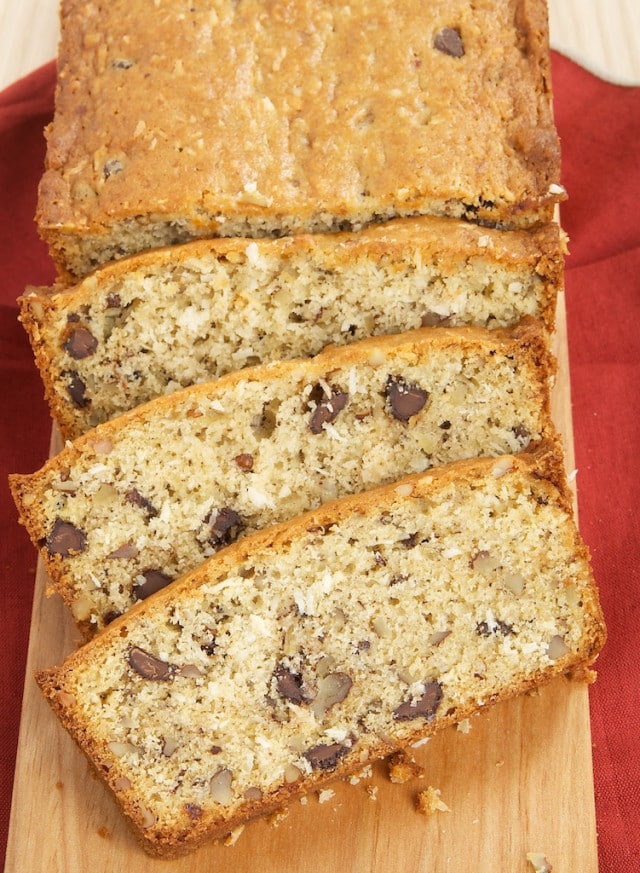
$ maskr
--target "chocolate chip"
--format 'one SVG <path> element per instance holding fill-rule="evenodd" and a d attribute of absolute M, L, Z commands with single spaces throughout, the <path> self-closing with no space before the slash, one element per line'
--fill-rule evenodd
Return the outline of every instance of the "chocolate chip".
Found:
<path fill-rule="evenodd" d="M 123 614 L 115 610 L 108 610 L 103 616 L 103 622 L 105 626 L 108 625 Z"/>
<path fill-rule="evenodd" d="M 309 426 L 312 433 L 317 434 L 322 433 L 324 424 L 331 423 L 335 421 L 338 415 L 345 407 L 348 401 L 348 394 L 336 388 L 331 387 L 331 396 L 327 397 L 325 392 L 320 386 L 316 386 L 310 396 L 310 400 L 317 403 L 316 407 L 312 414 Z"/>
<path fill-rule="evenodd" d="M 528 439 L 531 435 L 530 431 L 522 424 L 520 424 L 512 428 L 514 434 L 517 438 Z"/>
<path fill-rule="evenodd" d="M 71 523 L 57 518 L 50 532 L 45 541 L 47 549 L 50 555 L 59 555 L 62 557 L 69 557 L 81 553 L 86 549 L 87 543 L 86 533 Z"/>
<path fill-rule="evenodd" d="M 513 626 L 500 620 L 494 620 L 491 624 L 486 621 L 479 622 L 476 626 L 476 632 L 479 636 L 488 637 L 495 633 L 500 632 L 503 636 L 516 635 Z"/>
<path fill-rule="evenodd" d="M 107 295 L 106 300 L 106 308 L 121 308 L 122 305 L 120 295 L 116 293 L 112 292 Z"/>
<path fill-rule="evenodd" d="M 68 338 L 63 347 L 71 357 L 77 360 L 85 358 L 94 354 L 98 344 L 98 341 L 88 329 L 84 327 L 77 327 L 70 333 Z"/>
<path fill-rule="evenodd" d="M 77 371 L 67 371 L 64 375 L 68 377 L 67 390 L 76 407 L 80 408 L 84 408 L 90 404 L 90 400 L 86 396 L 86 385 L 80 377 Z"/>
<path fill-rule="evenodd" d="M 136 488 L 128 490 L 125 494 L 125 500 L 132 505 L 140 508 L 145 511 L 149 518 L 156 517 L 158 512 L 151 502 L 141 494 Z"/>
<path fill-rule="evenodd" d="M 464 55 L 464 47 L 459 30 L 453 28 L 445 27 L 440 32 L 435 35 L 433 44 L 436 49 L 441 52 L 452 57 L 459 58 Z"/>
<path fill-rule="evenodd" d="M 141 574 L 145 580 L 142 584 L 135 584 L 133 592 L 135 600 L 141 600 L 145 599 L 168 585 L 172 580 L 169 576 L 156 569 L 152 569 L 146 571 Z"/>
<path fill-rule="evenodd" d="M 244 522 L 239 514 L 229 507 L 224 507 L 219 510 L 212 510 L 205 522 L 210 525 L 210 531 L 209 543 L 216 547 L 228 544 L 236 539 L 244 526 Z"/>
<path fill-rule="evenodd" d="M 246 472 L 250 472 L 253 468 L 254 460 L 252 454 L 248 453 L 241 453 L 235 457 L 235 461 L 238 467 L 242 470 Z"/>
<path fill-rule="evenodd" d="M 408 550 L 415 548 L 419 541 L 419 535 L 416 531 L 404 539 L 399 542 Z"/>
<path fill-rule="evenodd" d="M 280 695 L 291 702 L 298 704 L 311 702 L 312 698 L 303 690 L 304 682 L 302 676 L 294 672 L 284 665 L 280 664 L 273 673 L 276 680 L 276 686 Z"/>
<path fill-rule="evenodd" d="M 202 816 L 203 812 L 202 808 L 196 804 L 192 803 L 185 803 L 184 807 L 191 820 L 198 820 Z"/>
<path fill-rule="evenodd" d="M 215 636 L 211 631 L 207 629 L 208 635 L 209 633 L 209 638 L 201 642 L 200 645 L 201 650 L 206 654 L 211 657 L 215 654 L 216 644 L 216 640 Z"/>
<path fill-rule="evenodd" d="M 140 647 L 133 646 L 128 650 L 127 659 L 129 664 L 134 671 L 144 679 L 156 681 L 166 681 L 172 679 L 176 670 L 176 666 L 155 657 Z"/>
<path fill-rule="evenodd" d="M 116 159 L 111 159 L 104 164 L 103 170 L 103 174 L 106 180 L 113 175 L 120 173 L 124 169 L 124 165 L 120 160 Z"/>
<path fill-rule="evenodd" d="M 209 750 L 210 754 L 216 755 L 220 754 L 222 751 L 222 747 L 221 747 L 217 745 L 212 745 Z"/>
<path fill-rule="evenodd" d="M 324 770 L 333 769 L 341 758 L 349 752 L 349 748 L 338 743 L 331 744 L 320 744 L 304 753 L 304 756 L 310 764 L 313 770 L 320 769 Z"/>
<path fill-rule="evenodd" d="M 416 700 L 409 700 L 400 705 L 393 713 L 395 719 L 399 721 L 406 721 L 421 717 L 429 721 L 434 717 L 442 698 L 442 688 L 439 682 L 435 681 L 426 682 L 425 690 L 420 698 Z"/>
<path fill-rule="evenodd" d="M 407 421 L 413 416 L 420 412 L 425 405 L 430 393 L 416 385 L 407 383 L 402 376 L 394 376 L 388 375 L 385 391 L 386 397 L 390 405 L 393 416 L 398 420 Z"/>
<path fill-rule="evenodd" d="M 444 421 L 440 423 L 439 427 L 444 430 L 449 430 L 451 427 L 451 422 L 448 420 L 444 420 Z"/>

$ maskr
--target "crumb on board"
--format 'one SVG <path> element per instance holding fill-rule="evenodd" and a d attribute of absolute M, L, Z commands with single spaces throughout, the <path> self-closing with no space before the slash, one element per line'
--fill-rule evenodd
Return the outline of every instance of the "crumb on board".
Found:
<path fill-rule="evenodd" d="M 289 814 L 289 810 L 286 808 L 277 811 L 271 815 L 268 819 L 268 823 L 273 827 L 277 827 L 287 818 Z"/>
<path fill-rule="evenodd" d="M 467 735 L 471 731 L 471 723 L 469 718 L 465 718 L 458 723 L 456 727 L 457 731 Z"/>
<path fill-rule="evenodd" d="M 244 825 L 240 825 L 228 834 L 225 838 L 223 842 L 224 846 L 231 846 L 235 845 L 242 833 L 244 829 Z"/>
<path fill-rule="evenodd" d="M 369 796 L 371 800 L 375 801 L 377 800 L 378 790 L 379 790 L 377 786 L 367 786 L 367 793 Z"/>
<path fill-rule="evenodd" d="M 534 869 L 535 873 L 552 873 L 552 867 L 543 853 L 535 852 L 527 853 L 526 857 Z"/>
<path fill-rule="evenodd" d="M 357 785 L 363 779 L 371 778 L 373 774 L 372 765 L 367 765 L 366 767 L 354 774 L 349 777 L 349 783 L 352 785 Z"/>
<path fill-rule="evenodd" d="M 441 799 L 441 790 L 430 786 L 419 792 L 416 798 L 416 803 L 418 811 L 424 815 L 430 815 L 435 812 L 449 812 L 450 808 Z"/>
<path fill-rule="evenodd" d="M 318 800 L 320 804 L 326 803 L 330 800 L 335 796 L 335 792 L 331 789 L 324 789 L 318 792 Z"/>
<path fill-rule="evenodd" d="M 388 773 L 390 781 L 397 784 L 402 784 L 413 778 L 422 778 L 424 775 L 424 769 L 409 755 L 404 750 L 400 750 L 391 755 L 388 761 Z"/>

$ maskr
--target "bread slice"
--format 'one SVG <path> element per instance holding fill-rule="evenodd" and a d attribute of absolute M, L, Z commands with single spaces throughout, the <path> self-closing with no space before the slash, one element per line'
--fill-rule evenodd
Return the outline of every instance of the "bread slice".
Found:
<path fill-rule="evenodd" d="M 180 0 L 163 0 L 161 12 L 138 0 L 91 3 L 63 0 L 55 114 L 48 136 L 46 167 L 39 190 L 37 223 L 62 274 L 85 275 L 100 264 L 138 251 L 199 237 L 276 235 L 361 228 L 367 223 L 412 214 L 435 214 L 512 227 L 552 221 L 554 205 L 562 196 L 558 139 L 552 116 L 546 0 L 493 0 L 485 3 L 360 0 L 347 4 L 326 0 L 275 0 L 268 5 L 252 0 L 237 4 L 219 0 L 187 6 Z"/>
<path fill-rule="evenodd" d="M 552 223 L 531 231 L 502 232 L 448 219 L 426 218 L 395 220 L 354 233 L 323 234 L 253 241 L 246 239 L 201 241 L 150 252 L 106 266 L 69 290 L 62 287 L 28 289 L 21 301 L 21 320 L 28 333 L 46 389 L 48 402 L 65 438 L 74 438 L 93 426 L 154 397 L 252 364 L 317 354 L 327 344 L 343 344 L 369 336 L 399 332 L 431 323 L 511 327 L 527 314 L 540 319 L 549 333 L 553 330 L 557 294 L 562 282 L 562 241 L 558 226 Z"/>
<path fill-rule="evenodd" d="M 326 350 L 317 357 L 250 368 L 154 400 L 102 425 L 70 444 L 36 474 L 12 477 L 11 486 L 23 522 L 41 551 L 54 588 L 62 594 L 85 635 L 98 630 L 133 603 L 185 572 L 237 536 L 293 516 L 331 498 L 358 491 L 458 458 L 518 451 L 553 432 L 549 414 L 549 386 L 554 364 L 538 324 L 529 322 L 511 331 L 467 328 L 427 328 Z"/>
<path fill-rule="evenodd" d="M 47 699 L 108 786 L 147 852 L 172 857 L 225 834 L 245 822 L 489 706 L 567 673 L 584 678 L 604 641 L 605 630 L 586 550 L 575 527 L 557 456 L 541 450 L 535 454 L 464 461 L 383 488 L 330 503 L 300 518 L 254 534 L 224 549 L 192 573 L 137 606 L 57 668 L 39 672 L 37 679 Z"/>

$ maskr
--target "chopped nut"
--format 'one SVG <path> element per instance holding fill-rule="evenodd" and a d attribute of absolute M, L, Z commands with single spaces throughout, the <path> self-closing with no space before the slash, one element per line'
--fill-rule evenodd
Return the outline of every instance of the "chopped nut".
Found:
<path fill-rule="evenodd" d="M 128 754 L 133 754 L 138 752 L 138 749 L 130 743 L 113 741 L 107 744 L 108 749 L 117 757 L 121 758 Z"/>
<path fill-rule="evenodd" d="M 335 705 L 343 701 L 348 695 L 352 685 L 352 680 L 348 674 L 341 672 L 331 673 L 320 679 L 318 686 L 318 692 L 310 708 L 318 720 L 322 720 L 327 711 Z"/>
<path fill-rule="evenodd" d="M 233 794 L 231 786 L 233 775 L 230 769 L 224 768 L 218 771 L 210 780 L 210 792 L 212 800 L 223 805 L 228 805 L 233 798 Z"/>
<path fill-rule="evenodd" d="M 567 654 L 570 650 L 561 635 L 554 635 L 549 643 L 547 654 L 551 660 L 555 660 Z"/>
<path fill-rule="evenodd" d="M 297 781 L 302 777 L 302 773 L 299 768 L 292 764 L 288 764 L 284 772 L 284 779 L 286 783 L 290 784 Z"/>

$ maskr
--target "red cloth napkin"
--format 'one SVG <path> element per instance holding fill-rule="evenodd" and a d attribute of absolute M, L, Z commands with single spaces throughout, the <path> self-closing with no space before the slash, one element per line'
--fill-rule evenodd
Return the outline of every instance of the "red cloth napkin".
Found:
<path fill-rule="evenodd" d="M 640 867 L 640 682 L 640 647 L 635 627 L 640 618 L 640 588 L 637 578 L 640 539 L 635 493 L 640 465 L 640 211 L 640 163 L 637 156 L 640 137 L 640 90 L 605 84 L 561 56 L 552 55 L 556 118 L 562 140 L 564 183 L 571 197 L 562 210 L 563 223 L 571 238 L 571 255 L 567 262 L 566 291 L 581 532 L 590 546 L 609 629 L 609 640 L 598 663 L 598 681 L 590 690 L 601 873 L 630 873 Z M 4 410 L 0 423 L 0 508 L 2 528 L 0 547 L 0 588 L 2 599 L 2 667 L 0 671 L 0 703 L 4 733 L 0 749 L 0 848 L 5 851 L 36 560 L 36 555 L 18 521 L 6 484 L 7 473 L 37 470 L 47 457 L 51 425 L 41 386 L 24 332 L 16 320 L 16 298 L 27 284 L 48 283 L 55 273 L 33 224 L 37 182 L 42 170 L 44 150 L 43 128 L 52 115 L 54 68 L 51 63 L 0 94 L 0 248 L 3 271 L 0 286 L 0 370 Z"/>

